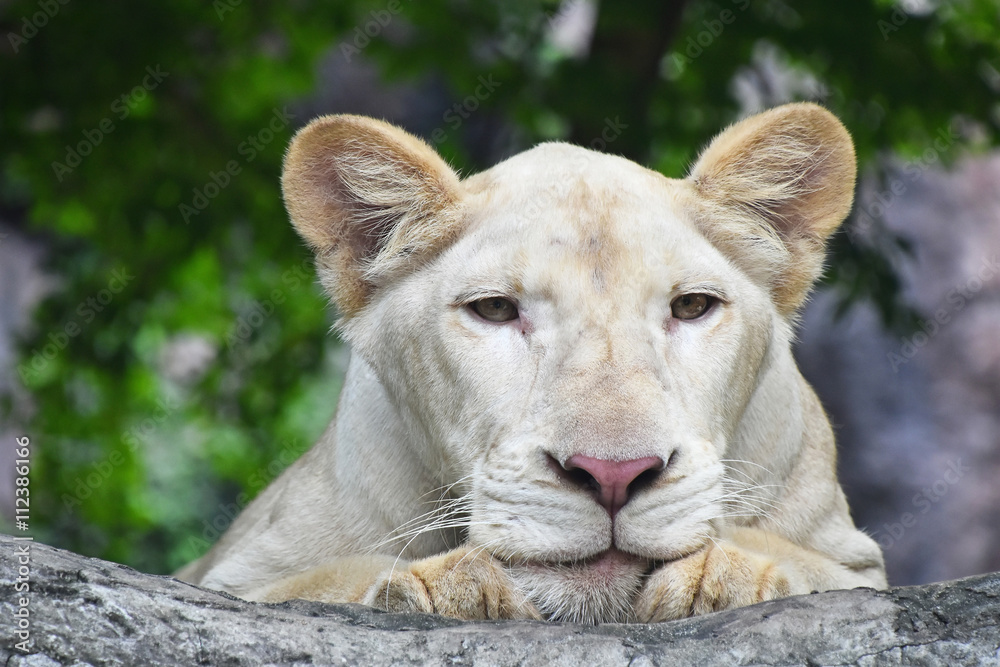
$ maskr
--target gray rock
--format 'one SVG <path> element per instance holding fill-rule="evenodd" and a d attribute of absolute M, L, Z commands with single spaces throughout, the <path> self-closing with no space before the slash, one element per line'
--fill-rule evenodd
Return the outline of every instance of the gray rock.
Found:
<path fill-rule="evenodd" d="M 835 426 L 839 452 L 839 470 L 856 525 L 868 531 L 883 549 L 890 583 L 917 584 L 1000 570 L 1000 361 L 1000 152 L 959 161 L 950 172 L 927 168 L 915 178 L 899 177 L 905 191 L 886 208 L 885 226 L 910 244 L 912 254 L 899 257 L 898 268 L 904 299 L 915 308 L 923 322 L 917 331 L 904 335 L 886 332 L 872 303 L 858 302 L 839 321 L 833 316 L 839 299 L 832 290 L 819 291 L 804 313 L 797 355 L 803 374 L 816 389 Z M 877 186 L 868 180 L 860 191 L 858 207 L 870 206 Z"/>
<path fill-rule="evenodd" d="M 259 665 L 263 664 L 394 665 L 657 665 L 661 664 L 788 665 L 1000 665 L 1000 573 L 937 584 L 880 591 L 860 589 L 801 596 L 670 623 L 590 626 L 537 622 L 463 622 L 430 615 L 391 615 L 358 605 L 332 605 L 298 601 L 274 605 L 251 603 L 162 576 L 143 574 L 124 566 L 78 555 L 41 544 L 30 543 L 30 593 L 14 593 L 20 566 L 17 549 L 27 543 L 0 535 L 0 663 L 7 665 Z M 21 596 L 27 597 L 30 623 L 27 654 L 16 648 L 17 610 Z"/>

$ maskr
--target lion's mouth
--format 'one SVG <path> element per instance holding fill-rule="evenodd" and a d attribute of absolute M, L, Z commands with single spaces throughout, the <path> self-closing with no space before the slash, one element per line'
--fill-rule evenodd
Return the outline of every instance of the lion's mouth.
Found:
<path fill-rule="evenodd" d="M 520 565 L 527 570 L 557 572 L 598 577 L 614 577 L 619 576 L 624 572 L 632 572 L 649 569 L 653 564 L 648 560 L 620 550 L 616 547 L 612 547 L 586 558 L 566 561 L 556 561 L 534 560 L 525 562 Z"/>
<path fill-rule="evenodd" d="M 605 551 L 582 561 L 581 565 L 597 572 L 616 569 L 625 566 L 631 567 L 646 561 L 637 556 L 622 551 L 615 547 L 611 547 Z"/>

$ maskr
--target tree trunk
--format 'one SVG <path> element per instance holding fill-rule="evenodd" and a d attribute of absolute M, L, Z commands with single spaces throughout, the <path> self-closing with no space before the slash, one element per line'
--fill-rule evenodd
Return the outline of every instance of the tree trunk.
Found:
<path fill-rule="evenodd" d="M 393 615 L 360 606 L 297 602 L 272 605 L 251 603 L 162 576 L 141 574 L 125 566 L 81 556 L 40 544 L 0 535 L 0 629 L 0 665 L 110 664 L 247 665 L 269 664 L 460 665 L 528 665 L 785 664 L 835 665 L 852 664 L 1000 665 L 1000 573 L 923 586 L 898 588 L 885 592 L 861 589 L 800 596 L 671 623 L 591 626 L 538 622 L 461 622 L 431 615 Z M 17 634 L 27 608 L 27 640 Z M 30 592 L 17 592 L 19 576 L 29 582 Z"/>

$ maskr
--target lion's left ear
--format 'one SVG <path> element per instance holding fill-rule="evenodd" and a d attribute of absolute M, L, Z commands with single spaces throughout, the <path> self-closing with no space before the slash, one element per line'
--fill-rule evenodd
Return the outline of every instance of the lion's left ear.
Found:
<path fill-rule="evenodd" d="M 695 192 L 696 222 L 708 239 L 755 277 L 767 282 L 777 307 L 785 315 L 791 315 L 802 304 L 813 282 L 821 274 L 825 241 L 849 213 L 852 204 L 856 171 L 853 143 L 844 126 L 830 112 L 813 103 L 788 104 L 743 120 L 722 132 L 701 155 L 687 180 Z"/>

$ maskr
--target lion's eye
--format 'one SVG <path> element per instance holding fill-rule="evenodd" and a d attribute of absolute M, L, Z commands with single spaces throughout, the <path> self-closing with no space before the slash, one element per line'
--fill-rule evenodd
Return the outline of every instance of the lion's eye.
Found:
<path fill-rule="evenodd" d="M 675 318 L 683 320 L 691 320 L 696 319 L 709 311 L 717 300 L 716 298 L 707 294 L 697 293 L 692 294 L 685 294 L 675 298 L 671 304 L 672 313 Z"/>
<path fill-rule="evenodd" d="M 489 298 L 477 300 L 469 304 L 470 308 L 477 314 L 488 321 L 495 322 L 505 322 L 513 320 L 518 317 L 518 313 L 517 306 L 509 300 L 501 297 L 489 297 Z"/>

